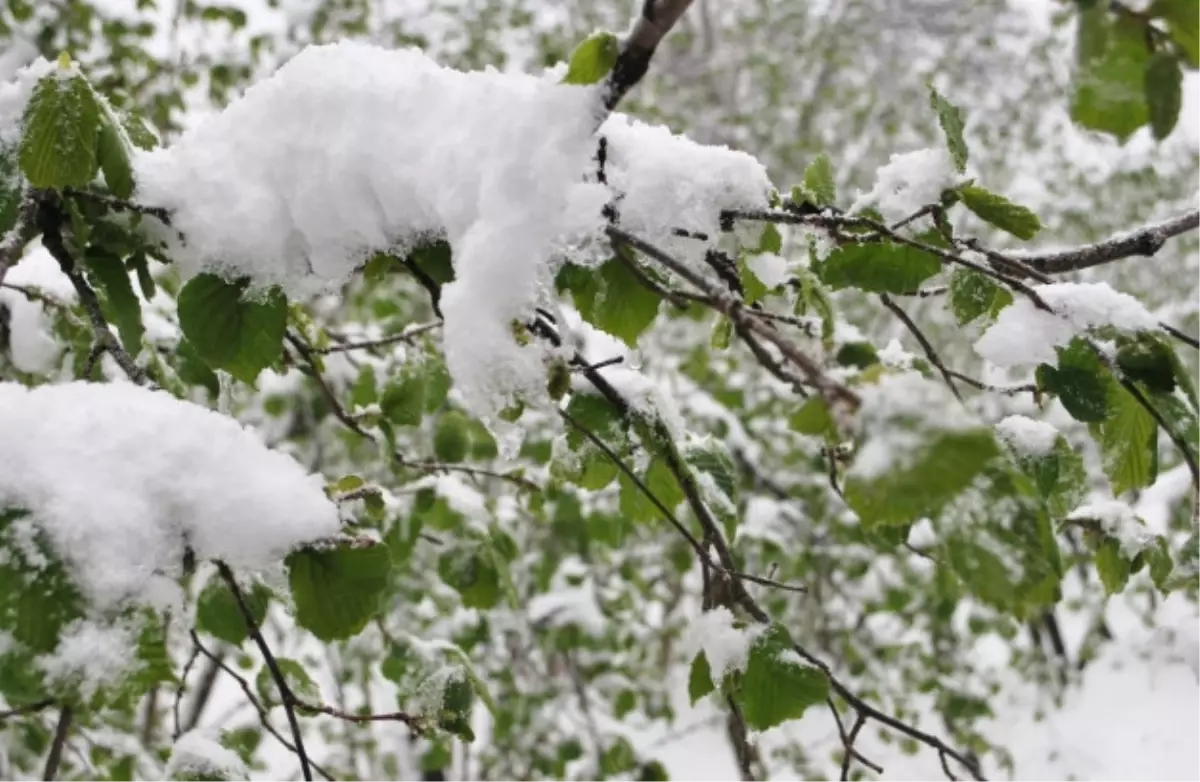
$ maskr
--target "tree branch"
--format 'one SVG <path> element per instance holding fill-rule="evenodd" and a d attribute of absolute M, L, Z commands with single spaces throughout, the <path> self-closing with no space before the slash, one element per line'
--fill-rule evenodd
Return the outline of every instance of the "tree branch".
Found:
<path fill-rule="evenodd" d="M 1103 241 L 1067 250 L 1036 253 L 1008 253 L 1026 264 L 1044 273 L 1055 274 L 1089 268 L 1134 256 L 1154 256 L 1169 239 L 1200 227 L 1200 210 L 1192 210 L 1186 213 L 1132 232 L 1122 232 Z"/>
<path fill-rule="evenodd" d="M 64 705 L 61 709 L 53 738 L 44 768 L 43 779 L 47 781 L 56 779 L 67 738 L 73 718 L 73 708 L 69 705 Z"/>
<path fill-rule="evenodd" d="M 903 309 L 893 302 L 887 293 L 882 293 L 879 298 L 885 306 L 896 315 L 917 340 L 929 361 L 938 369 L 949 388 L 960 404 L 966 404 L 957 386 L 954 382 L 954 377 L 945 366 L 930 342 L 921 330 Z"/>
<path fill-rule="evenodd" d="M 285 710 L 295 745 L 295 751 L 299 759 L 304 780 L 312 781 L 312 771 L 295 711 L 296 700 L 278 663 L 265 640 L 230 567 L 222 561 L 216 561 L 218 572 L 232 593 L 249 632 L 263 657 L 270 674 L 280 694 L 281 704 Z"/>
<path fill-rule="evenodd" d="M 692 0 L 644 0 L 641 15 L 634 24 L 633 28 L 622 44 L 617 60 L 602 88 L 603 104 L 607 113 L 613 111 L 627 92 L 643 78 L 648 69 L 651 58 L 662 40 L 690 5 Z"/>

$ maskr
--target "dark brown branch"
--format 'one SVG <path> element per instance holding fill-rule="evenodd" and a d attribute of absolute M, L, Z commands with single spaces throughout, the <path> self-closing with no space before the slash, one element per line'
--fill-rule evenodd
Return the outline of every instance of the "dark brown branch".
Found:
<path fill-rule="evenodd" d="M 69 705 L 63 705 L 60 711 L 59 717 L 44 768 L 43 779 L 47 781 L 56 779 L 66 742 L 73 718 L 73 708 Z"/>
<path fill-rule="evenodd" d="M 1103 241 L 1067 250 L 1017 255 L 1018 259 L 1041 272 L 1053 274 L 1088 268 L 1135 256 L 1153 256 L 1160 250 L 1168 239 L 1196 229 L 1200 224 L 1200 210 L 1192 210 L 1186 213 L 1132 232 L 1123 232 Z"/>
<path fill-rule="evenodd" d="M 17 263 L 23 253 L 25 247 L 37 234 L 39 230 L 36 218 L 37 202 L 30 198 L 23 202 L 20 208 L 17 225 L 6 234 L 7 241 L 0 243 L 0 283 L 2 283 L 9 269 Z"/>
<path fill-rule="evenodd" d="M 606 112 L 613 111 L 627 92 L 643 78 L 647 71 L 652 57 L 661 41 L 691 4 L 691 0 L 644 0 L 642 13 L 627 38 L 622 43 L 617 60 L 602 88 L 603 104 Z"/>
<path fill-rule="evenodd" d="M 834 714 L 837 721 L 839 732 L 845 751 L 840 771 L 839 779 L 844 782 L 849 779 L 850 762 L 852 758 L 858 760 L 879 775 L 883 772 L 883 768 L 866 759 L 854 748 L 854 744 L 861 729 L 865 726 L 866 720 L 862 714 L 857 714 L 854 722 L 848 734 L 844 732 L 844 729 L 835 709 Z M 830 699 L 831 708 L 833 708 L 832 699 Z"/>
<path fill-rule="evenodd" d="M 193 645 L 193 649 L 186 662 L 179 679 L 172 706 L 173 722 L 173 739 L 177 740 L 183 734 L 181 715 L 181 703 L 187 684 L 187 679 L 196 661 L 200 655 L 200 650 L 198 646 Z"/>
<path fill-rule="evenodd" d="M 304 779 L 311 782 L 312 778 L 312 771 L 295 711 L 296 699 L 264 637 L 242 592 L 231 569 L 224 562 L 216 561 L 218 572 L 230 590 L 251 636 L 263 657 L 264 661 L 280 695 L 281 704 L 286 714 Z"/>
<path fill-rule="evenodd" d="M 327 715 L 350 722 L 363 723 L 389 721 L 405 723 L 415 732 L 419 735 L 422 731 L 419 718 L 404 712 L 361 714 L 352 713 L 326 705 L 313 704 L 296 699 L 293 695 L 293 702 L 296 708 L 302 711 Z"/>
<path fill-rule="evenodd" d="M 14 717 L 37 713 L 53 705 L 54 701 L 51 699 L 44 700 L 21 706 L 14 707 L 4 711 L 0 711 L 0 722 Z"/>
<path fill-rule="evenodd" d="M 921 330 L 905 311 L 894 302 L 886 293 L 881 293 L 880 298 L 881 302 L 892 312 L 897 316 L 919 343 L 926 357 L 938 370 L 955 397 L 960 403 L 965 405 L 965 402 L 957 386 L 954 381 L 954 377 L 945 366 L 930 342 Z"/>

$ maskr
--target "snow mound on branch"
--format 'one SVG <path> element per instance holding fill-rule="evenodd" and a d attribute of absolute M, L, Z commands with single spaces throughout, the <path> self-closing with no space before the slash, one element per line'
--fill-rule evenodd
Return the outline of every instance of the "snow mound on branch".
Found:
<path fill-rule="evenodd" d="M 100 609 L 128 602 L 161 603 L 169 577 L 179 573 L 187 546 L 201 559 L 221 559 L 236 568 L 259 570 L 275 566 L 288 551 L 303 543 L 336 535 L 340 528 L 336 507 L 324 496 L 322 479 L 308 474 L 292 457 L 267 449 L 255 435 L 230 418 L 160 392 L 129 385 L 76 383 L 31 388 L 0 382 L 0 508 L 25 508 L 70 569 L 76 586 Z"/>
<path fill-rule="evenodd" d="M 236 780 L 248 778 L 248 772 L 240 757 L 234 752 L 224 747 L 204 733 L 194 730 L 180 736 L 175 742 L 165 772 L 166 779 L 190 774 L 194 778 L 211 778 Z"/>
<path fill-rule="evenodd" d="M 939 202 L 942 192 L 960 184 L 965 178 L 956 171 L 954 164 L 945 148 L 935 147 L 891 156 L 889 162 L 876 171 L 876 180 L 872 190 L 860 196 L 851 208 L 851 213 L 874 206 L 887 223 L 893 223 L 908 217 L 925 206 Z"/>
<path fill-rule="evenodd" d="M 1055 312 L 1051 313 L 1037 308 L 1030 299 L 1022 297 L 1001 311 L 996 320 L 974 345 L 977 355 L 998 366 L 1009 367 L 1031 366 L 1042 363 L 1057 364 L 1056 347 L 1064 346 L 1079 334 L 1104 326 L 1110 326 L 1127 333 L 1158 330 L 1159 323 L 1136 298 L 1113 290 L 1106 282 L 1090 283 L 1058 283 L 1037 285 L 1033 288 L 1041 298 Z"/>
<path fill-rule="evenodd" d="M 291 296 L 306 296 L 346 281 L 374 252 L 389 250 L 399 255 L 438 236 L 451 243 L 456 280 L 442 290 L 447 365 L 468 409 L 487 419 L 517 395 L 532 403 L 546 400 L 542 347 L 517 345 L 512 321 L 527 318 L 534 303 L 548 301 L 557 266 L 569 251 L 577 263 L 596 264 L 611 255 L 603 241 L 603 206 L 621 192 L 621 223 L 632 230 L 653 229 L 652 239 L 670 234 L 664 227 L 717 232 L 721 209 L 765 206 L 769 185 L 764 168 L 748 155 L 702 146 L 622 117 L 611 117 L 600 131 L 608 138 L 607 187 L 595 180 L 600 102 L 595 88 L 559 84 L 546 77 L 490 71 L 466 73 L 442 67 L 417 50 L 386 50 L 357 42 L 309 47 L 222 112 L 186 132 L 173 147 L 136 154 L 137 200 L 171 210 L 173 231 L 163 232 L 185 276 L 207 271 L 251 278 L 260 285 L 279 285 Z"/>
<path fill-rule="evenodd" d="M 1010 415 L 996 424 L 996 432 L 1003 441 L 1018 454 L 1023 456 L 1040 457 L 1047 455 L 1055 448 L 1059 433 L 1053 425 L 1021 415 Z"/>

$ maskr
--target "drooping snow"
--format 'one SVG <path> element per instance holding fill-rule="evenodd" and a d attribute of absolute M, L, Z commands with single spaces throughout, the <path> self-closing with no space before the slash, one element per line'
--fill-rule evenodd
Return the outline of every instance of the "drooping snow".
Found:
<path fill-rule="evenodd" d="M 1019 415 L 1010 415 L 998 423 L 995 428 L 1000 439 L 1020 456 L 1040 457 L 1049 454 L 1054 448 L 1059 435 L 1058 430 L 1051 424 Z"/>
<path fill-rule="evenodd" d="M 45 59 L 40 58 L 29 65 L 19 68 L 11 77 L 0 81 L 0 150 L 16 145 L 20 140 L 22 129 L 22 121 L 26 105 L 39 79 L 51 71 L 55 66 Z"/>
<path fill-rule="evenodd" d="M 596 89 L 558 84 L 550 78 L 492 71 L 465 73 L 441 67 L 417 50 L 389 50 L 354 42 L 309 47 L 222 112 L 190 129 L 170 148 L 135 154 L 138 201 L 171 209 L 173 226 L 163 234 L 185 276 L 204 270 L 248 276 L 261 285 L 280 284 L 289 294 L 303 296 L 345 281 L 374 251 L 390 250 L 399 255 L 430 238 L 445 237 L 452 246 L 456 279 L 441 293 L 447 365 L 465 404 L 482 417 L 494 416 L 515 395 L 534 403 L 545 399 L 542 349 L 514 341 L 511 327 L 551 290 L 555 267 L 569 251 L 576 262 L 597 262 L 611 255 L 602 237 L 604 205 L 616 198 L 622 226 L 651 240 L 677 240 L 676 227 L 718 238 L 721 209 L 765 207 L 770 186 L 764 168 L 748 155 L 705 146 L 620 116 L 610 117 L 600 130 L 607 140 L 606 188 L 596 172 L 598 102 Z"/>
<path fill-rule="evenodd" d="M 1067 520 L 1094 520 L 1098 522 L 1104 534 L 1119 543 L 1121 555 L 1129 560 L 1154 543 L 1155 537 L 1126 503 L 1115 500 L 1107 500 L 1083 505 L 1077 508 L 1067 516 Z"/>
<path fill-rule="evenodd" d="M 943 191 L 955 187 L 964 179 L 956 170 L 953 162 L 945 148 L 940 146 L 891 156 L 889 163 L 876 170 L 876 180 L 872 190 L 860 196 L 850 209 L 855 212 L 871 207 L 877 209 L 885 221 L 892 223 L 907 217 L 927 205 L 938 202 Z"/>
<path fill-rule="evenodd" d="M 1091 283 L 1054 283 L 1034 286 L 1034 290 L 1054 312 L 1050 313 L 1037 308 L 1029 298 L 1021 297 L 1002 310 L 996 320 L 975 344 L 975 350 L 984 359 L 999 366 L 1016 367 L 1056 362 L 1055 348 L 1066 344 L 1077 335 L 1102 326 L 1111 326 L 1126 333 L 1159 329 L 1158 321 L 1133 296 L 1115 291 L 1105 282 Z"/>
<path fill-rule="evenodd" d="M 728 673 L 743 670 L 747 664 L 751 645 L 766 627 L 759 625 L 739 628 L 734 625 L 734 616 L 727 607 L 719 606 L 703 613 L 691 622 L 682 638 L 682 648 L 686 657 L 691 658 L 702 651 L 708 663 L 714 683 L 719 684 Z"/>
<path fill-rule="evenodd" d="M 595 637 L 603 636 L 607 622 L 598 602 L 595 582 L 585 565 L 571 557 L 563 563 L 556 572 L 547 592 L 533 596 L 529 601 L 527 610 L 530 620 L 535 623 L 545 623 L 550 626 L 574 626 Z"/>
<path fill-rule="evenodd" d="M 175 741 L 165 771 L 165 777 L 170 778 L 187 774 L 196 778 L 215 778 L 236 780 L 248 778 L 248 771 L 238 754 L 224 747 L 204 732 L 197 730 L 193 730 L 183 734 Z"/>
<path fill-rule="evenodd" d="M 163 583 L 179 572 L 188 546 L 199 560 L 221 559 L 233 567 L 255 570 L 271 568 L 291 549 L 303 543 L 336 535 L 340 529 L 336 507 L 324 496 L 322 479 L 309 474 L 289 456 L 267 449 L 255 435 L 230 418 L 165 394 L 126 384 L 72 383 L 31 388 L 0 382 L 0 507 L 25 508 L 69 568 L 76 586 L 100 609 L 132 601 L 157 604 L 164 594 Z"/>

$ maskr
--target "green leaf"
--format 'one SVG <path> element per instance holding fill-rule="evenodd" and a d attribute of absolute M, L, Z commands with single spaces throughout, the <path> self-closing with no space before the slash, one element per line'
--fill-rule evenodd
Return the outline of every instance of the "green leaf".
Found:
<path fill-rule="evenodd" d="M 930 83 L 929 88 L 930 107 L 936 112 L 946 143 L 947 147 L 958 173 L 965 172 L 968 156 L 968 150 L 963 134 L 965 124 L 960 109 L 940 95 Z"/>
<path fill-rule="evenodd" d="M 1002 196 L 991 192 L 975 185 L 964 185 L 956 190 L 964 205 L 983 220 L 1023 240 L 1032 239 L 1041 229 L 1040 221 L 1033 212 L 1022 206 L 1013 203 Z"/>
<path fill-rule="evenodd" d="M 684 498 L 684 493 L 664 459 L 654 459 L 644 475 L 640 476 L 643 482 L 652 494 L 668 509 L 674 510 Z M 637 486 L 630 478 L 622 472 L 619 477 L 620 488 L 619 507 L 622 513 L 633 521 L 646 522 L 659 518 L 662 514 L 658 508 Z"/>
<path fill-rule="evenodd" d="M 798 269 L 795 273 L 796 281 L 799 285 L 794 312 L 798 316 L 804 316 L 814 311 L 821 319 L 822 327 L 822 338 L 828 340 L 832 338 L 836 325 L 832 303 L 822 283 L 814 273 L 807 269 Z"/>
<path fill-rule="evenodd" d="M 398 377 L 387 385 L 380 400 L 380 411 L 394 424 L 401 426 L 418 426 L 422 421 L 425 409 L 426 380 L 425 373 L 421 372 L 422 367 L 407 364 Z"/>
<path fill-rule="evenodd" d="M 280 358 L 287 317 L 287 301 L 279 289 L 272 289 L 258 298 L 246 298 L 248 280 L 229 282 L 212 274 L 200 274 L 188 282 L 179 294 L 178 307 L 180 326 L 186 338 L 210 367 L 225 370 L 238 379 L 253 385 L 261 370 L 273 364 Z"/>
<path fill-rule="evenodd" d="M 1073 79 L 1074 89 L 1071 105 L 1071 118 L 1082 127 L 1111 134 L 1123 143 L 1135 131 L 1146 123 L 1149 117 L 1145 96 L 1144 72 L 1149 55 L 1145 38 L 1145 25 L 1137 20 L 1123 18 L 1111 19 L 1106 6 L 1099 6 L 1080 13 L 1077 48 L 1077 62 Z"/>
<path fill-rule="evenodd" d="M 25 110 L 19 158 L 22 171 L 33 187 L 46 189 L 81 188 L 90 184 L 97 173 L 97 144 L 101 121 L 101 109 L 90 86 L 81 75 L 64 76 L 60 70 L 43 77 L 35 87 Z"/>
<path fill-rule="evenodd" d="M 13 508 L 0 508 L 0 550 L 4 554 L 0 559 L 0 630 L 38 656 L 54 651 L 64 627 L 84 615 L 85 602 L 51 544 L 47 534 L 24 511 Z"/>
<path fill-rule="evenodd" d="M 276 661 L 285 682 L 298 699 L 313 702 L 319 701 L 321 697 L 319 687 L 300 663 L 293 659 L 277 656 Z M 278 687 L 267 664 L 260 668 L 255 680 L 256 689 L 260 699 L 266 705 L 281 703 L 281 699 Z"/>
<path fill-rule="evenodd" d="M 982 315 L 987 314 L 994 317 L 998 312 L 1013 301 L 1011 291 L 997 284 L 984 274 L 967 268 L 957 267 L 952 273 L 949 281 L 948 298 L 951 311 L 960 325 L 964 325 L 973 321 Z"/>
<path fill-rule="evenodd" d="M 1093 428 L 1093 436 L 1098 429 L 1102 453 L 1102 465 L 1111 482 L 1114 497 L 1128 490 L 1152 485 L 1157 474 L 1157 446 L 1158 426 L 1150 412 L 1127 390 L 1115 382 L 1108 384 L 1108 400 L 1111 416 Z"/>
<path fill-rule="evenodd" d="M 1177 362 L 1172 349 L 1162 338 L 1150 333 L 1141 333 L 1133 338 L 1119 338 L 1116 359 L 1117 367 L 1126 378 L 1142 384 L 1153 393 L 1171 393 L 1175 389 L 1177 382 Z M 1181 376 L 1186 380 L 1189 375 L 1184 371 Z"/>
<path fill-rule="evenodd" d="M 569 416 L 619 454 L 624 451 L 628 443 L 628 438 L 623 417 L 620 411 L 606 398 L 597 394 L 587 393 L 574 393 L 567 406 L 566 411 Z M 566 434 L 568 446 L 573 450 L 578 450 L 585 443 L 589 443 L 585 435 L 575 426 L 568 424 Z"/>
<path fill-rule="evenodd" d="M 868 342 L 850 342 L 845 344 L 840 348 L 835 356 L 835 361 L 842 366 L 863 369 L 880 362 L 875 347 Z"/>
<path fill-rule="evenodd" d="M 941 271 L 941 263 L 936 255 L 907 246 L 888 242 L 862 244 L 847 243 L 830 253 L 826 259 L 813 265 L 822 282 L 834 290 L 853 288 L 876 293 L 905 293 L 916 289 L 921 283 Z"/>
<path fill-rule="evenodd" d="M 1182 103 L 1182 90 L 1183 74 L 1178 61 L 1173 55 L 1160 51 L 1147 62 L 1144 79 L 1145 94 L 1151 128 L 1155 138 L 1159 140 L 1165 139 L 1171 132 L 1177 123 Z"/>
<path fill-rule="evenodd" d="M 240 645 L 249 635 L 249 630 L 232 591 L 219 575 L 214 575 L 207 583 L 198 600 L 196 611 L 196 628 L 232 645 Z M 261 625 L 265 618 L 271 594 L 270 589 L 256 582 L 248 591 L 242 586 L 243 595 L 257 627 Z"/>
<path fill-rule="evenodd" d="M 771 291 L 757 276 L 750 267 L 746 257 L 738 257 L 737 264 L 738 276 L 742 287 L 745 301 L 749 304 L 754 304 L 766 296 Z"/>
<path fill-rule="evenodd" d="M 102 119 L 97 142 L 97 158 L 99 166 L 104 175 L 105 182 L 110 191 L 119 198 L 126 199 L 130 198 L 134 192 L 135 182 L 127 144 L 120 129 L 114 124 L 112 118 L 106 115 Z"/>
<path fill-rule="evenodd" d="M 1007 449 L 1016 465 L 1032 482 L 1039 495 L 1046 501 L 1049 513 L 1056 518 L 1062 518 L 1082 502 L 1088 489 L 1087 476 L 1081 455 L 1059 434 L 1050 452 L 1034 455 L 1016 448 Z M 1007 442 L 1001 437 L 1001 442 Z"/>
<path fill-rule="evenodd" d="M 412 251 L 406 259 L 406 263 L 416 267 L 436 283 L 443 286 L 453 281 L 455 277 L 452 261 L 452 248 L 446 240 L 437 240 L 420 245 Z"/>
<path fill-rule="evenodd" d="M 970 485 L 985 465 L 999 453 L 991 430 L 981 429 L 934 433 L 920 445 L 914 446 L 905 463 L 879 475 L 860 475 L 851 470 L 845 482 L 844 490 L 847 502 L 867 526 L 906 524 L 934 514 Z"/>
<path fill-rule="evenodd" d="M 681 450 L 685 462 L 701 474 L 711 477 L 716 489 L 724 495 L 734 507 L 738 503 L 739 485 L 736 466 L 729 451 L 721 441 L 710 436 L 690 442 Z"/>
<path fill-rule="evenodd" d="M 118 257 L 99 248 L 89 247 L 86 259 L 88 276 L 103 295 L 105 315 L 116 324 L 124 349 L 135 357 L 141 350 L 144 332 L 141 314 L 141 304 L 133 289 L 128 270 Z"/>
<path fill-rule="evenodd" d="M 804 402 L 788 419 L 789 426 L 792 430 L 805 435 L 819 436 L 836 434 L 836 430 L 825 399 L 814 395 Z"/>
<path fill-rule="evenodd" d="M 1192 69 L 1200 67 L 1200 6 L 1190 0 L 1155 0 L 1146 12 L 1149 16 L 1164 19 L 1167 24 L 1167 29 L 1172 39 L 1184 52 L 1188 64 Z"/>
<path fill-rule="evenodd" d="M 126 113 L 121 116 L 121 123 L 127 137 L 132 145 L 144 150 L 151 150 L 156 148 L 159 143 L 157 136 L 146 125 L 142 118 L 134 114 Z"/>
<path fill-rule="evenodd" d="M 1035 373 L 1038 389 L 1057 395 L 1065 408 L 1076 420 L 1087 423 L 1103 421 L 1109 415 L 1109 387 L 1113 380 L 1095 353 L 1083 339 L 1074 339 L 1064 348 L 1056 348 L 1059 359 L 1057 368 L 1046 364 L 1039 365 Z"/>
<path fill-rule="evenodd" d="M 827 154 L 821 153 L 809 164 L 804 173 L 803 181 L 806 191 L 815 201 L 815 206 L 832 206 L 836 200 L 836 185 L 831 162 Z M 778 253 L 779 248 L 772 251 Z"/>
<path fill-rule="evenodd" d="M 637 264 L 636 259 L 626 254 L 626 262 L 614 257 L 596 269 L 589 269 L 571 264 L 565 264 L 556 281 L 558 289 L 569 291 L 582 318 L 593 326 L 619 338 L 632 347 L 637 345 L 638 337 L 655 321 L 661 300 L 655 292 L 646 287 L 630 269 L 627 264 Z M 639 267 L 648 277 L 651 273 L 643 267 Z"/>
<path fill-rule="evenodd" d="M 567 84 L 586 85 L 598 83 L 611 71 L 617 61 L 620 45 L 617 36 L 610 32 L 603 31 L 594 34 L 579 44 L 571 55 L 567 73 L 562 83 Z"/>
<path fill-rule="evenodd" d="M 381 596 L 390 582 L 391 559 L 386 545 L 375 545 L 361 548 L 343 546 L 325 549 L 302 549 L 292 553 L 285 559 L 297 623 L 325 642 L 356 636 L 379 609 Z"/>
<path fill-rule="evenodd" d="M 805 662 L 794 649 L 786 628 L 773 622 L 752 644 L 742 681 L 740 693 L 743 705 L 743 712 L 747 725 L 756 730 L 767 730 L 788 720 L 801 718 L 808 707 L 825 702 L 829 692 L 829 678 L 820 669 Z"/>
<path fill-rule="evenodd" d="M 1107 594 L 1111 595 L 1122 591 L 1127 583 L 1130 575 L 1130 562 L 1120 554 L 1120 544 L 1115 540 L 1110 538 L 1102 541 L 1095 551 L 1094 558 L 1096 568 Z"/>
<path fill-rule="evenodd" d="M 688 685 L 688 692 L 690 704 L 694 706 L 698 700 L 714 691 L 715 687 L 712 679 L 710 667 L 703 651 L 701 650 L 693 660 L 690 667 Z"/>
<path fill-rule="evenodd" d="M 469 420 L 461 413 L 455 410 L 451 410 L 439 416 L 433 435 L 433 446 L 435 455 L 440 462 L 453 464 L 461 462 L 466 459 L 471 443 Z"/>
<path fill-rule="evenodd" d="M 437 568 L 440 579 L 459 593 L 465 607 L 487 609 L 495 607 L 499 602 L 501 595 L 501 575 L 498 569 L 497 559 L 480 544 L 447 550 L 439 556 Z"/>

